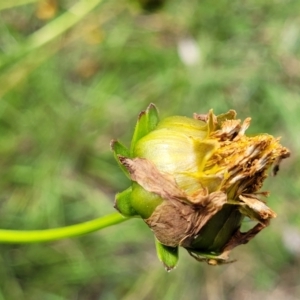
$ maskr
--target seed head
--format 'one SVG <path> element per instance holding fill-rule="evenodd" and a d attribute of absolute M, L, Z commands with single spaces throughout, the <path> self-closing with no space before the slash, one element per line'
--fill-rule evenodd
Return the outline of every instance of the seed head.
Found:
<path fill-rule="evenodd" d="M 248 118 L 242 122 L 236 118 L 236 112 L 232 110 L 216 117 L 211 109 L 208 114 L 194 114 L 193 118 L 173 116 L 159 122 L 156 107 L 152 104 L 140 114 L 129 151 L 116 140 L 111 143 L 118 162 L 132 182 L 131 187 L 116 196 L 115 208 L 127 216 L 140 216 L 154 233 L 156 238 L 158 256 L 169 270 L 177 263 L 177 247 L 182 246 L 196 259 L 214 265 L 228 262 L 228 253 L 237 246 L 246 243 L 269 224 L 271 218 L 276 217 L 276 213 L 266 205 L 262 198 L 269 194 L 260 190 L 271 166 L 274 165 L 274 175 L 278 171 L 281 160 L 291 155 L 288 149 L 280 145 L 279 139 L 267 134 L 248 137 L 245 133 L 252 119 Z M 239 230 L 245 216 L 255 221 L 256 225 L 246 233 Z"/>

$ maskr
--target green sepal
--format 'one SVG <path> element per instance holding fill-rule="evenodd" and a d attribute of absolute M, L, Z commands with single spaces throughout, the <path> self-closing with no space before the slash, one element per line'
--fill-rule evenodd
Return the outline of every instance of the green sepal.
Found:
<path fill-rule="evenodd" d="M 192 249 L 187 249 L 190 254 L 194 254 L 198 256 L 199 257 L 199 261 L 208 259 L 225 260 L 222 258 L 220 258 L 221 253 L 207 252 L 205 252 L 197 251 L 193 249 L 191 250 Z"/>
<path fill-rule="evenodd" d="M 198 261 L 201 262 L 206 262 L 210 265 L 214 265 L 213 266 L 217 265 L 221 265 L 231 263 L 236 261 L 234 260 L 228 260 L 228 257 L 224 256 L 222 256 L 222 254 L 217 255 L 217 253 L 206 253 L 198 252 L 193 250 L 191 251 L 187 249 L 189 254 Z"/>
<path fill-rule="evenodd" d="M 213 216 L 206 224 L 201 230 L 199 235 L 193 242 L 191 249 L 187 249 L 195 253 L 201 253 L 202 257 L 205 253 L 209 253 L 213 252 L 218 253 L 222 252 L 223 247 L 225 246 L 233 235 L 239 228 L 241 224 L 243 217 L 235 205 L 225 204 L 222 209 Z"/>
<path fill-rule="evenodd" d="M 149 132 L 155 129 L 159 121 L 159 117 L 157 107 L 152 103 L 147 107 L 146 112 L 148 120 L 148 132 Z"/>
<path fill-rule="evenodd" d="M 178 260 L 178 247 L 171 247 L 161 244 L 156 238 L 155 240 L 157 255 L 160 261 L 163 262 L 164 265 L 166 270 L 169 271 L 170 271 L 176 267 Z"/>
<path fill-rule="evenodd" d="M 131 143 L 130 152 L 131 156 L 132 156 L 134 149 L 135 146 L 138 140 L 139 140 L 150 132 L 154 130 L 155 129 L 157 125 L 159 120 L 158 113 L 156 106 L 154 104 L 150 104 L 145 111 L 143 111 L 139 114 L 138 118 Z"/>
<path fill-rule="evenodd" d="M 121 214 L 127 217 L 130 217 L 137 216 L 137 214 L 133 207 L 131 205 L 131 197 L 132 189 L 130 186 L 129 188 L 117 194 L 116 194 L 114 206 Z"/>
<path fill-rule="evenodd" d="M 116 160 L 119 166 L 123 171 L 127 177 L 131 180 L 128 170 L 120 163 L 118 156 L 120 155 L 126 157 L 130 157 L 130 154 L 128 149 L 118 141 L 116 140 L 112 140 L 110 144 L 111 148 L 113 151 L 115 160 Z"/>
<path fill-rule="evenodd" d="M 131 204 L 133 208 L 138 214 L 140 216 L 144 219 L 146 219 L 150 217 L 156 208 L 158 206 L 164 201 L 161 197 L 154 193 L 146 191 L 146 190 L 137 183 L 136 182 L 132 182 Z"/>

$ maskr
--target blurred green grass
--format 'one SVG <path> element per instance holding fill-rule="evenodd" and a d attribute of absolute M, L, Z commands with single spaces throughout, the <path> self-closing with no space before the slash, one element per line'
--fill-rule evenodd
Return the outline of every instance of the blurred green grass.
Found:
<path fill-rule="evenodd" d="M 282 143 L 291 149 L 293 156 L 282 164 L 278 177 L 268 179 L 264 189 L 271 190 L 270 205 L 278 214 L 278 218 L 253 241 L 234 250 L 231 257 L 238 259 L 237 263 L 215 268 L 195 262 L 182 250 L 178 268 L 167 274 L 156 258 L 152 234 L 140 220 L 133 220 L 83 237 L 37 245 L 0 245 L 0 299 L 113 299 L 279 299 L 294 300 L 300 293 L 299 277 L 300 255 L 299 181 L 299 166 L 300 90 L 300 3 L 296 1 L 217 1 L 219 2 L 170 0 L 157 12 L 146 14 L 135 1 L 104 1 L 68 30 L 61 24 L 57 31 L 65 32 L 39 47 L 26 48 L 33 34 L 63 16 L 77 1 L 52 1 L 53 15 L 50 19 L 40 19 L 50 8 L 34 2 L 18 6 L 22 1 L 13 0 L 7 9 L 0 5 L 0 151 L 0 227 L 12 229 L 40 229 L 72 224 L 98 217 L 114 211 L 112 206 L 115 193 L 125 188 L 128 183 L 114 161 L 108 145 L 111 139 L 116 137 L 128 145 L 138 113 L 151 102 L 157 104 L 162 117 L 173 114 L 190 115 L 194 112 L 205 113 L 212 107 L 218 114 L 232 108 L 237 110 L 239 118 L 252 117 L 252 126 L 248 133 L 266 132 L 282 138 Z M 190 64 L 184 60 L 182 52 L 196 51 L 198 55 Z"/>

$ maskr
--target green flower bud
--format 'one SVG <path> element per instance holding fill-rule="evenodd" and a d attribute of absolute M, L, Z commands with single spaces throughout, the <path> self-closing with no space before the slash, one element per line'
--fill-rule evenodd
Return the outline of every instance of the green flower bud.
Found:
<path fill-rule="evenodd" d="M 155 106 L 151 104 L 139 117 L 129 151 L 117 141 L 113 141 L 112 145 L 117 161 L 132 181 L 131 187 L 116 196 L 115 208 L 127 216 L 140 216 L 154 233 L 157 240 L 157 249 L 159 257 L 169 270 L 176 265 L 177 246 L 182 246 L 196 259 L 213 265 L 228 262 L 228 254 L 234 247 L 246 243 L 269 224 L 270 219 L 277 216 L 261 199 L 268 193 L 259 191 L 270 167 L 274 165 L 274 174 L 278 171 L 280 161 L 290 155 L 289 150 L 279 144 L 279 140 L 270 135 L 265 134 L 249 137 L 244 134 L 250 123 L 250 117 L 242 123 L 236 117 L 235 111 L 231 110 L 225 114 L 215 116 L 212 111 L 205 115 L 194 114 L 194 118 L 172 116 L 159 122 Z M 241 223 L 246 216 L 258 223 L 247 232 L 240 232 Z"/>

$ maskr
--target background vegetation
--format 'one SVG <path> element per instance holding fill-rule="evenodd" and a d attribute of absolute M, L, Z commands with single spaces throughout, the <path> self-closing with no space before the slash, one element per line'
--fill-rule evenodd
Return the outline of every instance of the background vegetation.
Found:
<path fill-rule="evenodd" d="M 271 190 L 269 204 L 279 214 L 272 224 L 247 245 L 234 250 L 231 257 L 237 259 L 236 263 L 214 268 L 194 261 L 182 248 L 179 264 L 175 271 L 167 273 L 157 259 L 152 234 L 141 220 L 135 219 L 83 237 L 42 244 L 22 245 L 0 245 L 0 300 L 43 299 L 49 300 L 72 299 L 94 300 L 135 299 L 206 299 L 210 300 L 231 299 L 300 299 L 300 248 L 299 183 L 300 119 L 300 1 L 249 0 L 245 1 L 170 0 L 157 12 L 145 12 L 137 1 L 64 0 L 60 1 L 0 0 L 0 10 L 0 227 L 10 229 L 38 229 L 58 227 L 92 219 L 113 211 L 114 194 L 126 187 L 128 183 L 114 161 L 108 145 L 112 138 L 117 138 L 128 144 L 139 112 L 152 102 L 158 106 L 162 117 L 174 114 L 191 116 L 193 112 L 204 113 L 212 107 L 217 114 L 232 108 L 237 110 L 240 118 L 252 117 L 251 133 L 265 132 L 282 137 L 282 144 L 290 148 L 293 154 L 281 167 L 278 177 L 268 179 L 264 190 Z"/>

